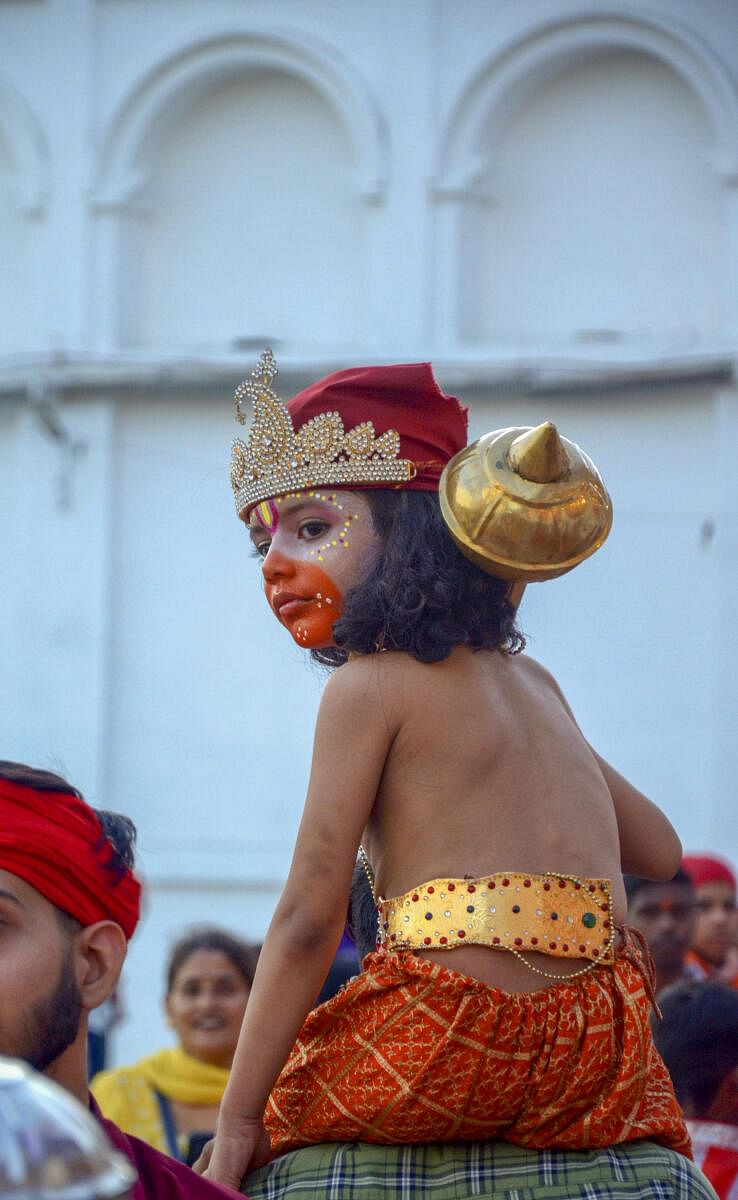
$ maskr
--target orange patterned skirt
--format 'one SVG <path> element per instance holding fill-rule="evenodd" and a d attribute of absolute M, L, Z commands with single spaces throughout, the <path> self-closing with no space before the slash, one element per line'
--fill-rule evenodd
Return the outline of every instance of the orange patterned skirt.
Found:
<path fill-rule="evenodd" d="M 647 1138 L 691 1156 L 690 1140 L 665 1067 L 653 1044 L 649 1024 L 650 1001 L 646 970 L 626 937 L 627 951 L 619 951 L 615 966 L 599 966 L 585 975 L 528 993 L 508 993 L 408 952 L 369 954 L 360 975 L 307 1017 L 288 1061 L 271 1094 L 264 1118 L 275 1156 L 311 1143 L 360 1140 L 387 1143 L 501 1139 L 534 1148 L 582 1149 Z"/>

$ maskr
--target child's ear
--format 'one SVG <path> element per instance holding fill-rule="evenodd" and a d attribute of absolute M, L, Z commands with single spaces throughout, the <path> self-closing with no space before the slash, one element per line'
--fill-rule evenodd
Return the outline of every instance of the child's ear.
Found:
<path fill-rule="evenodd" d="M 83 928 L 75 940 L 75 973 L 83 1007 L 88 1011 L 96 1008 L 108 998 L 117 984 L 127 951 L 127 940 L 120 926 L 113 921 L 105 920 Z"/>

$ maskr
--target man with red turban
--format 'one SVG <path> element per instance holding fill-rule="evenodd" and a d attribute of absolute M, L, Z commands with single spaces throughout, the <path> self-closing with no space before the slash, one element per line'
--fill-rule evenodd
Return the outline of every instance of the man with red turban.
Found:
<path fill-rule="evenodd" d="M 4 935 L 0 941 L 0 1054 L 23 1059 L 58 1083 L 95 1114 L 115 1148 L 130 1160 L 138 1174 L 133 1200 L 223 1200 L 232 1193 L 195 1175 L 190 1169 L 124 1132 L 100 1114 L 87 1089 L 87 1026 L 89 1013 L 105 1001 L 118 982 L 128 945 L 138 921 L 141 887 L 132 870 L 135 828 L 127 817 L 90 808 L 76 790 L 59 776 L 15 763 L 0 762 L 0 924 Z"/>
<path fill-rule="evenodd" d="M 736 915 L 736 877 L 731 867 L 720 857 L 704 854 L 689 854 L 684 859 L 682 865 L 691 878 L 695 891 L 697 914 L 692 945 L 686 960 L 691 974 L 700 979 L 709 979 L 738 988 L 738 919 Z"/>

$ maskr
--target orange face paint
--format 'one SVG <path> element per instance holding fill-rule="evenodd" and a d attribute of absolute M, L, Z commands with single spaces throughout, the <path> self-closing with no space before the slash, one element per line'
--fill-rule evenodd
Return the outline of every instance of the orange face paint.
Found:
<path fill-rule="evenodd" d="M 341 616 L 342 600 L 341 593 L 327 574 L 317 564 L 294 561 L 289 576 L 280 576 L 273 582 L 265 581 L 265 593 L 269 604 L 280 622 L 289 632 L 299 646 L 310 649 L 327 646 L 333 644 L 333 623 Z"/>
<path fill-rule="evenodd" d="M 299 646 L 310 649 L 333 645 L 333 624 L 341 615 L 344 596 L 365 577 L 381 548 L 381 540 L 374 529 L 368 500 L 351 492 L 315 492 L 293 493 L 264 502 L 252 510 L 249 521 L 251 539 L 262 560 L 265 594 L 272 610 Z"/>

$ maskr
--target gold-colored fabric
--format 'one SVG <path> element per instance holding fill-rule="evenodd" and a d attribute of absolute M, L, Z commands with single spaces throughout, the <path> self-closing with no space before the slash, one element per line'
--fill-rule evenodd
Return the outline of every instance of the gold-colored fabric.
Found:
<path fill-rule="evenodd" d="M 612 963 L 614 959 L 614 933 L 611 882 L 605 879 L 585 879 L 552 873 L 540 874 L 501 872 L 475 879 L 433 879 L 396 898 L 378 898 L 381 943 L 389 950 L 422 949 L 449 949 L 471 943 L 519 952 L 538 951 L 551 956 Z"/>
<path fill-rule="evenodd" d="M 612 521 L 612 503 L 593 461 L 576 444 L 561 436 L 549 421 L 536 428 L 516 427 L 493 431 L 456 454 L 445 467 L 438 487 L 442 516 L 457 547 L 483 571 L 503 579 L 527 583 L 561 576 L 596 551 L 608 536 Z"/>
<path fill-rule="evenodd" d="M 229 1077 L 229 1070 L 202 1063 L 190 1057 L 177 1047 L 162 1050 L 131 1065 L 101 1072 L 92 1079 L 91 1090 L 105 1117 L 112 1120 L 126 1132 L 138 1137 L 165 1153 L 169 1152 L 156 1093 L 160 1093 L 171 1100 L 195 1106 L 214 1106 L 219 1104 Z"/>

